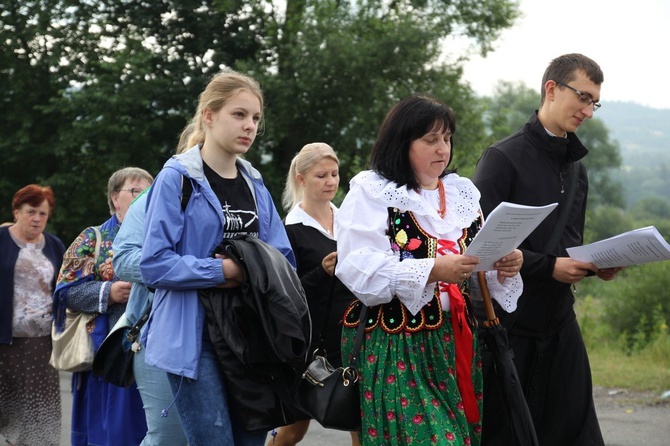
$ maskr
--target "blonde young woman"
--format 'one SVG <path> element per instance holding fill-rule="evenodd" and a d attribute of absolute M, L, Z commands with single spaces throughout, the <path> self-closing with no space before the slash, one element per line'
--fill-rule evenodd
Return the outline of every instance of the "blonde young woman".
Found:
<path fill-rule="evenodd" d="M 145 231 L 140 266 L 143 283 L 156 289 L 151 315 L 142 337 L 147 363 L 167 372 L 168 378 L 186 437 L 190 446 L 259 446 L 264 444 L 267 432 L 249 432 L 244 430 L 240 416 L 228 402 L 228 390 L 205 320 L 205 310 L 198 296 L 198 290 L 211 287 L 231 288 L 239 286 L 244 279 L 242 269 L 231 259 L 212 256 L 213 251 L 225 238 L 247 235 L 255 236 L 278 249 L 294 265 L 294 259 L 284 227 L 258 171 L 241 157 L 252 147 L 263 117 L 263 97 L 259 84 L 249 77 L 233 71 L 225 71 L 213 77 L 200 96 L 198 108 L 187 130 L 190 149 L 168 160 L 148 193 Z M 183 203 L 182 196 L 186 182 L 191 189 L 190 198 Z"/>
<path fill-rule="evenodd" d="M 355 298 L 340 281 L 333 276 L 337 255 L 336 235 L 334 231 L 334 219 L 338 209 L 331 201 L 336 195 L 339 185 L 339 161 L 333 149 L 326 143 L 312 143 L 304 146 L 292 160 L 283 196 L 283 206 L 288 212 L 285 221 L 286 230 L 297 261 L 297 271 L 306 294 L 312 321 L 312 352 L 317 346 L 322 335 L 324 342 L 323 346 L 328 354 L 328 360 L 336 367 L 341 366 L 342 362 L 340 347 L 342 319 L 345 308 Z M 276 436 L 267 443 L 272 446 L 289 446 L 297 444 L 303 439 L 309 427 L 310 419 L 305 419 L 279 429 Z M 328 318 L 323 326 L 329 296 L 332 300 Z M 352 445 L 358 445 L 356 433 L 352 432 Z M 331 295 L 330 291 L 331 281 L 333 286 Z"/>

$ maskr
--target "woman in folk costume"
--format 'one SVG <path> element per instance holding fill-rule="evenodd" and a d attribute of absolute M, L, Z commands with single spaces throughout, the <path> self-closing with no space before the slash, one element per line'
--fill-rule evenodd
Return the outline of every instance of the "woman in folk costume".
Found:
<path fill-rule="evenodd" d="M 66 309 L 79 312 L 97 313 L 91 334 L 95 351 L 124 312 L 131 288 L 131 283 L 119 280 L 114 274 L 112 263 L 112 244 L 131 202 L 153 182 L 152 176 L 142 168 L 127 167 L 113 173 L 108 182 L 108 200 L 111 218 L 98 227 L 100 236 L 99 255 L 95 256 L 97 237 L 94 227 L 85 228 L 65 252 L 54 296 L 55 319 L 56 329 L 63 330 Z M 145 416 L 140 395 L 135 384 L 127 388 L 116 387 L 88 371 L 72 373 L 73 400 L 71 432 L 71 444 L 75 446 L 84 445 L 126 446 L 139 445 L 144 437 L 147 429 Z"/>
<path fill-rule="evenodd" d="M 476 275 L 471 275 L 479 260 L 462 254 L 482 224 L 478 191 L 470 181 L 447 169 L 452 159 L 452 136 L 455 130 L 454 115 L 450 108 L 434 98 L 416 95 L 400 101 L 387 114 L 371 153 L 371 170 L 362 172 L 352 179 L 349 191 L 336 218 L 338 238 L 338 262 L 335 275 L 359 298 L 344 313 L 343 354 L 348 355 L 359 323 L 361 303 L 369 307 L 365 321 L 367 331 L 359 357 L 362 422 L 359 438 L 362 445 L 479 445 L 481 438 L 482 377 L 474 319 L 469 294 L 478 292 Z M 513 311 L 523 286 L 518 273 L 523 260 L 520 251 L 516 250 L 496 262 L 494 270 L 485 274 L 492 295 L 508 311 Z"/>

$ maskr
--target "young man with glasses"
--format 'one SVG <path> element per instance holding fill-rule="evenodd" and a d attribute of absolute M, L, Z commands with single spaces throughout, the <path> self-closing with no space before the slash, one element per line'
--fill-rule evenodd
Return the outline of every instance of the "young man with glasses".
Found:
<path fill-rule="evenodd" d="M 557 446 L 604 445 L 593 402 L 591 373 L 587 354 L 573 308 L 572 286 L 588 275 L 596 275 L 604 280 L 612 280 L 620 269 L 598 270 L 595 265 L 570 259 L 565 248 L 582 245 L 588 186 L 587 172 L 581 160 L 588 152 L 573 132 L 600 107 L 600 90 L 604 75 L 597 63 L 581 54 L 565 54 L 551 61 L 543 76 L 540 106 L 521 130 L 494 144 L 484 152 L 477 165 L 473 181 L 481 192 L 481 207 L 486 216 L 502 201 L 538 206 L 558 202 L 560 206 L 519 246 L 525 259 L 521 271 L 525 288 L 514 313 L 497 312 L 507 331 L 515 362 L 541 446 Z M 483 446 L 513 444 L 497 379 L 485 357 L 484 366 L 484 386 Z"/>

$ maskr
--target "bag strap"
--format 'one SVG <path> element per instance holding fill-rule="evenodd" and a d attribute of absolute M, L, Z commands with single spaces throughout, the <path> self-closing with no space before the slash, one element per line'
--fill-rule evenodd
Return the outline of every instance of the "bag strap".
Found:
<path fill-rule="evenodd" d="M 359 324 L 353 348 L 350 355 L 349 362 L 349 368 L 355 368 L 362 345 L 363 337 L 365 330 L 365 320 L 367 313 L 368 307 L 361 302 L 361 310 L 359 318 Z M 320 334 L 317 350 L 323 350 L 322 348 L 324 341 L 324 328 L 326 325 L 332 306 L 332 298 L 335 281 L 335 276 L 333 275 L 329 286 L 328 299 Z"/>
<path fill-rule="evenodd" d="M 335 282 L 335 276 L 333 275 L 330 282 L 327 300 L 326 308 L 320 329 L 319 337 L 319 341 L 317 345 L 317 350 L 323 350 L 324 340 L 324 326 L 325 328 L 329 317 L 332 306 L 332 301 Z"/>
<path fill-rule="evenodd" d="M 568 194 L 564 203 L 553 231 L 543 251 L 544 254 L 549 254 L 555 249 L 562 235 L 566 225 L 568 216 L 576 195 L 578 171 L 577 161 L 570 163 L 570 175 L 568 183 L 569 185 Z M 504 319 L 504 323 L 507 328 L 511 328 L 514 324 L 525 306 L 523 305 L 518 307 L 515 311 L 507 314 Z"/>
<path fill-rule="evenodd" d="M 94 257 L 96 264 L 99 257 L 101 246 L 101 237 L 102 239 L 101 233 L 98 226 L 93 226 L 92 229 L 94 230 L 96 237 L 96 242 L 94 254 Z"/>
<path fill-rule="evenodd" d="M 145 312 L 140 318 L 126 334 L 126 340 L 131 343 L 135 341 L 141 329 L 148 319 L 150 315 L 151 309 L 151 304 Z"/>
<path fill-rule="evenodd" d="M 355 367 L 362 344 L 363 334 L 365 330 L 365 319 L 368 307 L 361 302 L 361 311 L 359 319 L 359 325 L 353 349 L 350 356 L 350 362 L 349 367 Z M 324 328 L 328 320 L 332 305 L 332 298 L 335 285 L 335 276 L 333 275 L 329 286 L 328 299 L 325 313 L 323 319 L 319 336 L 319 342 L 317 346 L 317 350 L 325 350 L 322 348 L 324 343 Z"/>
<path fill-rule="evenodd" d="M 570 165 L 570 169 L 569 188 L 567 197 L 553 231 L 547 243 L 543 252 L 547 254 L 551 253 L 556 247 L 561 237 L 566 225 L 568 216 L 576 195 L 578 171 L 577 162 L 572 162 Z"/>
<path fill-rule="evenodd" d="M 359 317 L 359 324 L 353 348 L 350 356 L 349 367 L 355 369 L 358 358 L 362 345 L 363 338 L 365 330 L 368 307 L 361 302 L 361 311 Z"/>

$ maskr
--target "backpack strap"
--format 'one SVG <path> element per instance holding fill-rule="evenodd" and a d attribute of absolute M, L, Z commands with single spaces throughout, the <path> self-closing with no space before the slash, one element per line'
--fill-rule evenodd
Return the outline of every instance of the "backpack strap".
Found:
<path fill-rule="evenodd" d="M 544 254 L 550 254 L 557 246 L 564 231 L 569 213 L 575 198 L 577 186 L 578 170 L 577 161 L 570 163 L 569 172 L 569 178 L 568 183 L 570 187 L 565 201 L 562 207 L 557 221 L 553 231 L 543 251 Z M 504 318 L 501 319 L 509 330 L 514 324 L 525 306 L 526 301 L 524 304 L 517 307 L 514 312 L 506 314 Z"/>
<path fill-rule="evenodd" d="M 190 180 L 183 175 L 182 174 L 181 185 L 182 192 L 181 199 L 181 207 L 183 213 L 187 206 L 193 191 L 193 186 Z"/>
<path fill-rule="evenodd" d="M 190 180 L 183 175 L 181 177 L 181 210 L 182 212 L 186 211 L 186 206 L 188 206 L 188 201 L 190 200 L 193 193 L 193 185 Z"/>

